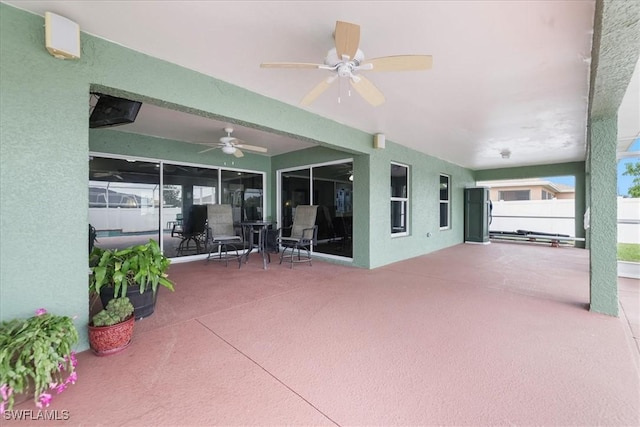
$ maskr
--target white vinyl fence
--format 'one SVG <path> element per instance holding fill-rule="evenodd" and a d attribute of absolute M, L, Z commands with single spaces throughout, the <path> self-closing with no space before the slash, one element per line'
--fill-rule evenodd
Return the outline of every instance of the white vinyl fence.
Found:
<path fill-rule="evenodd" d="M 574 199 L 554 199 L 550 200 L 504 201 L 493 202 L 493 218 L 489 231 L 507 231 L 526 230 L 538 232 L 564 234 L 571 236 L 575 235 Z M 640 243 L 640 198 L 618 198 L 618 243 Z M 579 224 L 583 224 L 583 217 L 578 218 Z"/>
<path fill-rule="evenodd" d="M 89 221 L 99 232 L 111 230 L 123 233 L 135 233 L 158 230 L 159 221 L 159 210 L 157 207 L 153 208 L 119 208 L 89 208 Z M 165 223 L 164 228 L 171 228 L 166 224 L 176 220 L 176 215 L 181 212 L 181 208 L 164 208 L 164 219 Z"/>

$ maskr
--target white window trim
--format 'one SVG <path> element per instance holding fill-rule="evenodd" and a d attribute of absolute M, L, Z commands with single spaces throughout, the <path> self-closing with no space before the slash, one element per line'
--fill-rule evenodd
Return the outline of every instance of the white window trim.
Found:
<path fill-rule="evenodd" d="M 411 189 L 410 170 L 410 166 L 402 163 L 394 162 L 390 162 L 391 165 L 395 165 L 403 167 L 407 169 L 407 188 L 406 197 L 396 197 L 390 196 L 390 202 L 397 201 L 406 202 L 406 215 L 405 213 L 406 221 L 406 231 L 401 232 L 397 232 L 389 231 L 392 238 L 407 236 L 410 234 L 410 199 Z"/>
<path fill-rule="evenodd" d="M 451 176 L 446 174 L 439 174 L 438 186 L 440 186 L 440 177 L 447 177 L 447 200 L 442 200 L 440 197 L 440 188 L 438 194 L 439 198 L 438 213 L 438 221 L 440 224 L 440 205 L 444 203 L 447 205 L 447 226 L 442 227 L 441 225 L 439 228 L 441 230 L 447 230 L 451 229 Z"/>

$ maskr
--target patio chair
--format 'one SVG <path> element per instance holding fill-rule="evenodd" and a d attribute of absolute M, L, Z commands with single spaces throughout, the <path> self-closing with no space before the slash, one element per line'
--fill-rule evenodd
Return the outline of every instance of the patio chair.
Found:
<path fill-rule="evenodd" d="M 203 247 L 206 247 L 207 227 L 207 205 L 191 205 L 188 216 L 183 221 L 182 231 L 177 234 L 182 238 L 176 250 L 177 255 L 180 256 L 184 254 L 184 252 L 191 251 L 190 246 L 191 241 L 195 244 L 195 249 L 197 254 L 202 253 Z"/>
<path fill-rule="evenodd" d="M 233 212 L 231 204 L 209 204 L 207 207 L 208 226 L 207 231 L 207 242 L 209 249 L 209 255 L 207 260 L 225 261 L 226 266 L 231 258 L 239 261 L 239 267 L 246 248 L 242 235 L 237 234 L 233 219 Z"/>
<path fill-rule="evenodd" d="M 314 205 L 298 205 L 295 209 L 294 220 L 291 227 L 281 228 L 279 232 L 278 242 L 283 248 L 280 258 L 280 265 L 285 258 L 289 261 L 291 269 L 294 262 L 308 262 L 311 266 L 311 247 L 317 243 L 318 224 L 316 226 L 317 209 L 318 207 Z M 283 236 L 283 230 L 291 230 L 288 236 Z"/>

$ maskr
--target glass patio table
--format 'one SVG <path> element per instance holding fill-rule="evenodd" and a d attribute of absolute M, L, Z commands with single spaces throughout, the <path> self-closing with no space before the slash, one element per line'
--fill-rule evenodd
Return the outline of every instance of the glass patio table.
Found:
<path fill-rule="evenodd" d="M 240 223 L 243 228 L 243 234 L 247 237 L 249 244 L 249 249 L 246 254 L 245 262 L 247 262 L 250 254 L 255 247 L 262 258 L 263 264 L 263 269 L 267 269 L 267 265 L 270 260 L 270 255 L 267 250 L 266 243 L 267 230 L 276 222 L 270 221 L 244 221 Z M 255 241 L 255 236 L 257 236 L 257 244 Z"/>

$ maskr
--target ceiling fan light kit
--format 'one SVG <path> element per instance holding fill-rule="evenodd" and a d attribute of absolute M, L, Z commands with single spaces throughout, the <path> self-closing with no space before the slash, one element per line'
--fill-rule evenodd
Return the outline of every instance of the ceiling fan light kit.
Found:
<path fill-rule="evenodd" d="M 228 154 L 233 154 L 236 152 L 236 148 L 234 146 L 230 145 L 224 145 L 226 146 L 222 146 L 221 150 L 222 148 L 223 153 Z"/>
<path fill-rule="evenodd" d="M 234 129 L 230 127 L 227 127 L 223 130 L 228 134 L 220 138 L 217 144 L 199 152 L 198 155 L 219 148 L 220 148 L 223 153 L 231 155 L 231 154 L 239 158 L 244 156 L 244 154 L 240 149 L 262 153 L 267 153 L 267 148 L 245 144 L 245 142 L 237 138 L 230 136 Z"/>
<path fill-rule="evenodd" d="M 354 90 L 372 106 L 378 106 L 385 102 L 385 98 L 381 91 L 370 81 L 358 72 L 363 71 L 408 71 L 427 70 L 432 67 L 432 57 L 428 55 L 399 55 L 382 57 L 366 60 L 363 52 L 359 49 L 360 35 L 360 26 L 358 25 L 337 20 L 334 35 L 335 47 L 329 50 L 322 64 L 286 62 L 276 62 L 262 63 L 261 68 L 309 68 L 324 69 L 335 73 L 331 78 L 324 79 L 302 98 L 300 105 L 306 106 L 310 104 L 329 88 L 332 83 L 339 77 L 343 79 L 348 79 L 349 83 Z"/>

